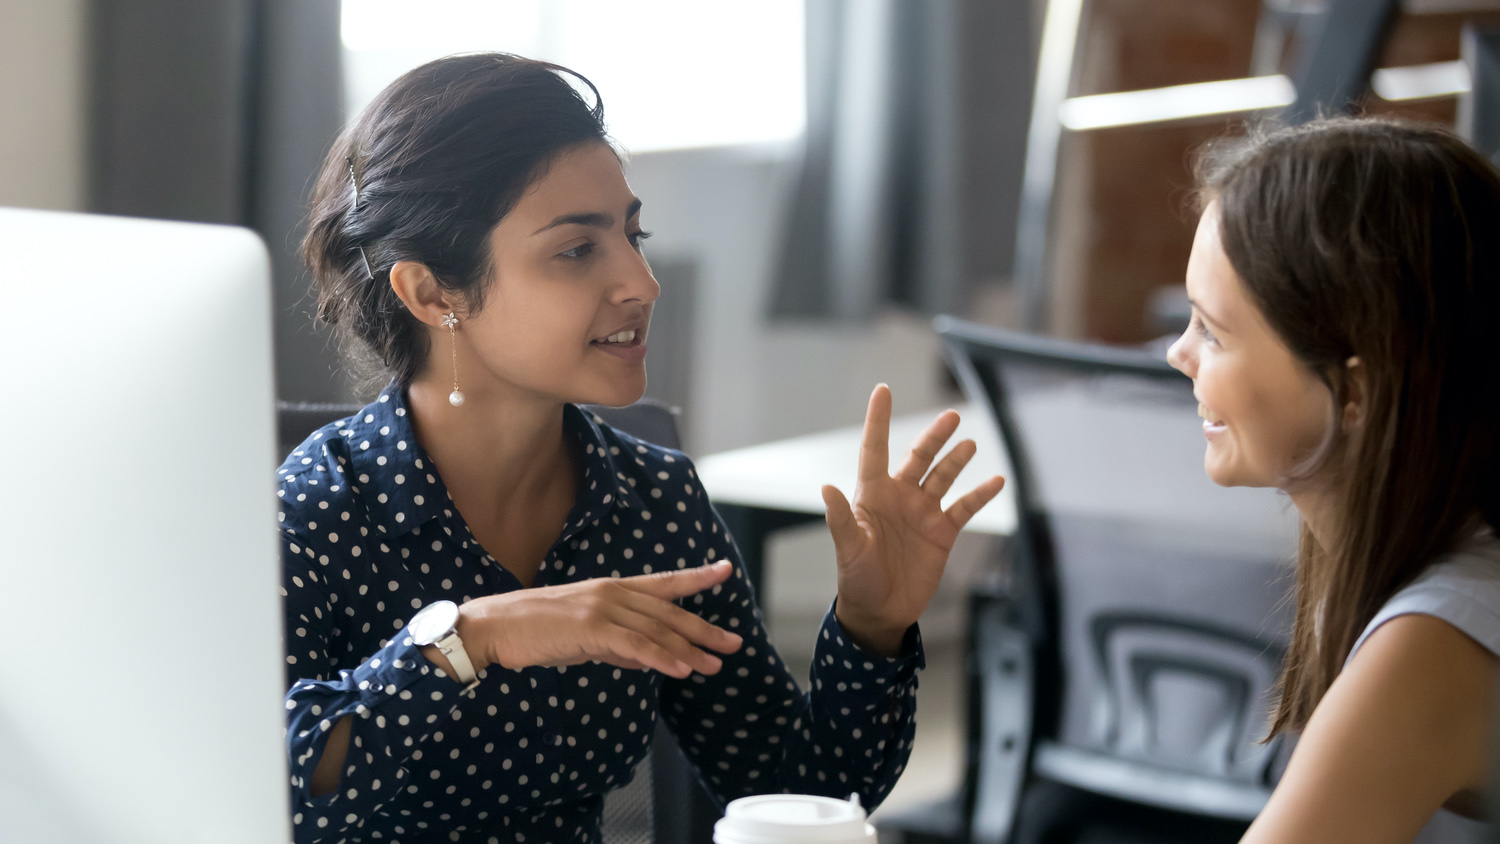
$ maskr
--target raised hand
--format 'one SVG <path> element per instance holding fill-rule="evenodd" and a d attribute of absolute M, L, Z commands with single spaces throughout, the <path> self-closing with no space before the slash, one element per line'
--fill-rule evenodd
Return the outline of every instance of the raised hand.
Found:
<path fill-rule="evenodd" d="M 852 503 L 832 484 L 821 488 L 835 545 L 838 570 L 838 598 L 836 615 L 842 628 L 862 646 L 889 655 L 897 654 L 904 631 L 917 620 L 934 595 L 958 533 L 974 514 L 997 495 L 1005 481 L 1000 475 L 988 478 L 944 510 L 940 502 L 977 449 L 972 439 L 960 442 L 934 466 L 933 461 L 959 425 L 959 414 L 950 410 L 940 414 L 916 441 L 902 466 L 893 476 L 887 467 L 891 406 L 889 387 L 877 385 L 869 401 L 860 454 L 860 467 Z"/>
<path fill-rule="evenodd" d="M 710 565 L 625 578 L 597 578 L 569 584 L 523 589 L 471 600 L 461 606 L 457 629 L 476 671 L 495 663 L 508 668 L 571 665 L 596 660 L 628 668 L 650 668 L 680 679 L 694 672 L 717 674 L 723 662 L 711 652 L 732 653 L 741 646 L 741 638 L 671 603 L 724 582 L 733 570 L 728 561 Z M 446 662 L 434 647 L 423 651 L 441 666 Z"/>

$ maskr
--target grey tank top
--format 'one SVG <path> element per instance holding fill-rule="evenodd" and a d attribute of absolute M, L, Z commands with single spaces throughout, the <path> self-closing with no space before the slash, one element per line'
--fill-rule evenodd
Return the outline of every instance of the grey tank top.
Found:
<path fill-rule="evenodd" d="M 1421 614 L 1443 619 L 1500 657 L 1500 541 L 1487 528 L 1456 550 L 1438 559 L 1410 584 L 1391 597 L 1366 627 L 1356 642 L 1345 664 L 1380 625 L 1400 615 Z M 1465 818 L 1441 809 L 1422 830 L 1413 844 L 1491 844 L 1492 828 L 1489 824 Z"/>

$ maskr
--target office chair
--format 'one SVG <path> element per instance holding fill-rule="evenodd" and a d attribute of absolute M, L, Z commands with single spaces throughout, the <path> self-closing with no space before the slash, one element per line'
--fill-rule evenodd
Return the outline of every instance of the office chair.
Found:
<path fill-rule="evenodd" d="M 713 822 L 721 815 L 714 801 L 702 786 L 663 722 L 659 721 L 651 750 L 637 766 L 630 783 L 607 794 L 603 814 L 604 844 L 685 844 L 710 841 Z M 677 418 L 681 410 L 648 398 L 624 408 L 585 405 L 581 407 L 616 429 L 646 441 L 680 450 Z M 279 454 L 288 454 L 316 429 L 360 411 L 361 405 L 336 403 L 298 403 L 279 401 L 277 407 Z"/>
<path fill-rule="evenodd" d="M 1145 351 L 1073 343 L 1017 334 L 940 316 L 936 323 L 950 364 L 975 410 L 990 413 L 1010 457 L 1019 519 L 1007 582 L 975 591 L 970 630 L 970 737 L 960 839 L 979 843 L 1236 841 L 1268 798 L 1288 750 L 1279 739 L 1262 745 L 1272 693 L 1290 629 L 1289 568 L 1295 557 L 1296 519 L 1290 504 L 1271 490 L 1220 489 L 1204 476 L 1202 433 L 1190 380 Z"/>

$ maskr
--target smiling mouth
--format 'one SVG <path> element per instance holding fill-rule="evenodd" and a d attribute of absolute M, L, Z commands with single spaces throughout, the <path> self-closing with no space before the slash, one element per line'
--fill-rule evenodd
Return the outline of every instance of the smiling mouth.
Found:
<path fill-rule="evenodd" d="M 1223 428 L 1224 424 L 1221 420 L 1214 418 L 1206 405 L 1200 401 L 1198 404 L 1198 415 L 1206 421 L 1210 425 Z"/>
<path fill-rule="evenodd" d="M 633 329 L 629 329 L 598 340 L 591 341 L 591 344 L 598 345 L 630 345 L 634 343 L 639 332 Z"/>

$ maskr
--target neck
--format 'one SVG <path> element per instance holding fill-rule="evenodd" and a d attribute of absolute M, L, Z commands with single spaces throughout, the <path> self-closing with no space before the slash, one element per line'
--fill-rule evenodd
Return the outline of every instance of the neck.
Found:
<path fill-rule="evenodd" d="M 1310 485 L 1288 493 L 1302 520 L 1322 550 L 1331 552 L 1339 541 L 1338 512 L 1339 497 L 1331 486 L 1327 484 Z"/>
<path fill-rule="evenodd" d="M 563 402 L 505 390 L 479 387 L 464 391 L 465 400 L 461 408 L 450 405 L 451 382 L 429 374 L 414 380 L 407 388 L 407 405 L 418 441 L 436 466 L 455 501 L 491 512 L 524 509 L 527 503 L 550 499 L 545 493 L 555 489 L 559 482 L 572 483 L 572 456 L 563 437 Z"/>

